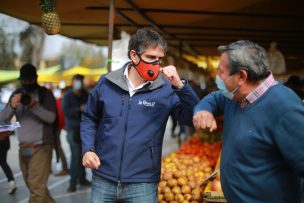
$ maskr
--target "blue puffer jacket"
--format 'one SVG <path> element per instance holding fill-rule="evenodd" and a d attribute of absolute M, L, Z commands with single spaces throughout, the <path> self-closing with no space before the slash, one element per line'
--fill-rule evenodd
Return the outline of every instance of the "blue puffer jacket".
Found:
<path fill-rule="evenodd" d="M 101 165 L 97 170 L 93 170 L 93 174 L 103 177 L 110 180 L 128 183 L 155 182 L 159 181 L 163 137 L 167 121 L 170 113 L 178 120 L 180 124 L 188 125 L 192 125 L 193 107 L 198 103 L 199 99 L 187 82 L 183 88 L 176 90 L 160 76 L 151 84 L 146 86 L 130 97 L 127 84 L 123 74 L 125 67 L 129 66 L 127 64 L 122 68 L 103 76 L 90 94 L 86 108 L 82 116 L 81 127 L 81 131 L 82 149 L 84 153 L 91 149 L 95 150 L 101 161 Z"/>

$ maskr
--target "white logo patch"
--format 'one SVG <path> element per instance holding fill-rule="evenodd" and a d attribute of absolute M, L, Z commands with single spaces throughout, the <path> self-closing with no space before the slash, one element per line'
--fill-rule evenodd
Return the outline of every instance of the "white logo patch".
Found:
<path fill-rule="evenodd" d="M 139 100 L 138 103 L 138 105 L 141 105 L 149 107 L 154 107 L 155 105 L 155 101 L 149 101 L 151 102 L 144 100 Z"/>

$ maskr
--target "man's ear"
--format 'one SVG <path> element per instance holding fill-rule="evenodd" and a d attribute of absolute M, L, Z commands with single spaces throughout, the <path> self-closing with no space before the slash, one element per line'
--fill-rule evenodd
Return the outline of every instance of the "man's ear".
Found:
<path fill-rule="evenodd" d="M 248 74 L 246 70 L 242 69 L 239 71 L 239 76 L 240 80 L 238 81 L 238 85 L 242 85 L 243 84 L 247 81 L 248 77 Z"/>
<path fill-rule="evenodd" d="M 133 62 L 133 63 L 137 64 L 139 62 L 139 58 L 138 55 L 135 50 L 130 50 L 129 55 L 130 53 L 130 57 Z"/>

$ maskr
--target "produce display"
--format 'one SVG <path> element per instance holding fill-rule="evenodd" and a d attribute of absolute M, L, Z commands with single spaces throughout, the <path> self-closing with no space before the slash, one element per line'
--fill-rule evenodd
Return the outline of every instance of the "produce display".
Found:
<path fill-rule="evenodd" d="M 194 136 L 189 139 L 185 144 L 183 144 L 177 152 L 177 154 L 195 156 L 197 156 L 204 160 L 208 161 L 210 167 L 214 168 L 217 160 L 218 159 L 221 148 L 221 142 L 219 141 L 214 141 L 214 143 L 208 141 L 204 141 L 200 140 L 206 138 L 201 135 L 197 134 L 196 135 L 198 136 Z M 199 135 L 200 136 L 202 137 L 200 139 Z M 206 133 L 205 136 L 207 136 Z"/>
<path fill-rule="evenodd" d="M 202 141 L 202 138 L 197 135 L 192 137 L 175 152 L 162 159 L 161 180 L 158 187 L 158 203 L 198 203 L 203 202 L 204 181 L 212 172 L 219 155 L 221 147 L 221 142 L 217 141 L 210 143 L 206 141 Z"/>

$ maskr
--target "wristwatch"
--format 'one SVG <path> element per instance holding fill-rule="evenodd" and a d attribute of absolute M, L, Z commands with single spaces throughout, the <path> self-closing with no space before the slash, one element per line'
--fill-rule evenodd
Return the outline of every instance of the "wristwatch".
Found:
<path fill-rule="evenodd" d="M 93 148 L 91 148 L 87 151 L 96 153 L 95 149 Z"/>

